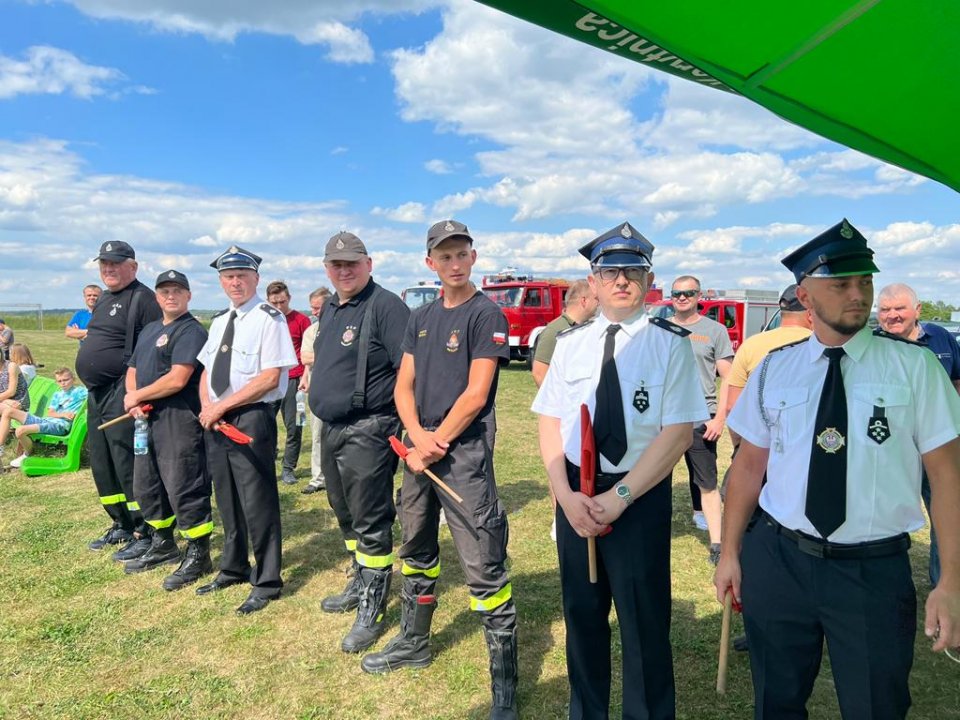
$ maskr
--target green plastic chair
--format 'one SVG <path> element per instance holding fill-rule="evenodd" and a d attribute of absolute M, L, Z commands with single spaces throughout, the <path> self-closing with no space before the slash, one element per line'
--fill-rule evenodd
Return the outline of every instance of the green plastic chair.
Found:
<path fill-rule="evenodd" d="M 80 466 L 80 458 L 87 431 L 87 404 L 85 400 L 78 410 L 69 433 L 65 436 L 60 436 L 41 434 L 32 435 L 31 440 L 35 443 L 41 443 L 49 445 L 65 445 L 66 451 L 64 457 L 53 457 L 29 456 L 24 459 L 20 469 L 26 476 L 35 476 L 56 474 L 70 472 L 76 472 Z"/>
<path fill-rule="evenodd" d="M 42 417 L 50 400 L 59 387 L 55 381 L 44 377 L 38 376 L 28 385 L 30 400 L 29 413 L 37 416 Z M 11 420 L 11 428 L 15 428 L 19 426 L 19 422 L 15 420 Z"/>

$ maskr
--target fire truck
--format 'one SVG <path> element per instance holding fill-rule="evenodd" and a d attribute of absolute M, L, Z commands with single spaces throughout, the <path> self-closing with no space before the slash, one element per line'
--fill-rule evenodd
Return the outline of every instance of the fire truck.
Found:
<path fill-rule="evenodd" d="M 779 311 L 779 293 L 775 291 L 746 289 L 732 290 L 706 290 L 698 304 L 699 313 L 725 326 L 735 351 L 746 338 L 762 331 Z M 671 318 L 674 312 L 671 300 L 662 300 L 649 307 L 649 313 L 664 318 Z"/>
<path fill-rule="evenodd" d="M 421 281 L 415 286 L 408 287 L 401 291 L 400 296 L 407 306 L 412 310 L 432 302 L 440 296 L 441 292 L 440 281 L 438 280 L 433 282 Z"/>

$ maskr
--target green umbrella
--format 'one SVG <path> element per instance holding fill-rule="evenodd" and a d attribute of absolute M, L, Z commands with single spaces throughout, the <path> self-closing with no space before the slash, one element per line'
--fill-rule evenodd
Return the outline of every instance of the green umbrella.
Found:
<path fill-rule="evenodd" d="M 663 0 L 656 2 L 638 0 L 478 0 L 487 5 L 626 58 L 720 90 L 741 94 L 784 118 L 822 136 L 940 182 L 960 192 L 960 145 L 952 128 L 960 118 L 960 2 L 953 0 L 805 0 L 801 2 L 771 2 L 767 0 Z"/>

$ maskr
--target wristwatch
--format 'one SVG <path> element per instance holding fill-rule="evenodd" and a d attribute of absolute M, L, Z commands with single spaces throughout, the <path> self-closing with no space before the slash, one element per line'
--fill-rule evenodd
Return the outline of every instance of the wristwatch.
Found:
<path fill-rule="evenodd" d="M 618 497 L 624 502 L 626 506 L 630 506 L 633 503 L 634 499 L 628 486 L 623 481 L 619 481 L 614 487 L 614 490 Z"/>

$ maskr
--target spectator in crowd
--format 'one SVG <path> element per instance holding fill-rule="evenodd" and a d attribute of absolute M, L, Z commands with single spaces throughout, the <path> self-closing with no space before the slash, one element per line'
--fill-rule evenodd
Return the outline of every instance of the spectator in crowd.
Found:
<path fill-rule="evenodd" d="M 9 359 L 9 351 L 10 347 L 14 342 L 14 334 L 12 329 L 8 326 L 2 318 L 0 318 L 0 350 L 2 350 L 4 359 Z"/>
<path fill-rule="evenodd" d="M 17 364 L 28 385 L 33 381 L 37 374 L 37 367 L 31 352 L 26 344 L 16 343 L 10 347 L 10 360 Z"/>
<path fill-rule="evenodd" d="M 39 433 L 51 435 L 66 436 L 69 432 L 74 419 L 87 397 L 87 391 L 83 386 L 75 385 L 73 372 L 68 368 L 62 367 L 55 370 L 55 379 L 60 388 L 52 397 L 42 418 L 10 405 L 4 405 L 0 417 L 0 455 L 9 433 L 11 419 L 22 423 L 14 432 L 18 440 L 17 449 L 18 456 L 9 464 L 18 469 L 33 447 L 30 435 Z"/>
<path fill-rule="evenodd" d="M 87 327 L 92 316 L 92 312 L 101 295 L 102 291 L 98 285 L 94 284 L 89 284 L 83 290 L 83 297 L 86 308 L 78 311 L 74 314 L 68 322 L 65 328 L 65 334 L 66 338 L 77 339 L 81 344 L 87 336 Z"/>
<path fill-rule="evenodd" d="M 312 371 L 315 359 L 315 342 L 319 325 L 318 324 L 325 303 L 329 300 L 331 292 L 327 287 L 323 286 L 313 291 L 309 297 L 311 326 L 304 332 L 301 350 L 301 360 L 305 368 L 299 387 L 303 392 L 308 393 Z M 321 463 L 322 456 L 320 439 L 322 426 L 322 421 L 308 407 L 311 430 L 311 479 L 301 492 L 305 494 L 311 494 L 325 489 L 325 480 Z"/>
<path fill-rule="evenodd" d="M 19 410 L 25 410 L 29 408 L 28 384 L 17 363 L 2 356 L 0 360 L 0 406 L 9 406 Z"/>

